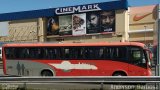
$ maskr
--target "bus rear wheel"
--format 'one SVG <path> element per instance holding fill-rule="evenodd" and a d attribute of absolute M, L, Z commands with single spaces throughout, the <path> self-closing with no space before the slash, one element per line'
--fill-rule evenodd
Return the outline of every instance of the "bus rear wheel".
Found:
<path fill-rule="evenodd" d="M 53 73 L 49 70 L 44 70 L 41 72 L 41 76 L 53 76 Z"/>
<path fill-rule="evenodd" d="M 112 75 L 115 76 L 128 76 L 123 72 L 116 72 Z"/>

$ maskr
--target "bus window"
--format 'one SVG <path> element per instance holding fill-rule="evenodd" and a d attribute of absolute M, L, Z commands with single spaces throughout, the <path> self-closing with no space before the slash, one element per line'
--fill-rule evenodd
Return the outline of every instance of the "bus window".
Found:
<path fill-rule="evenodd" d="M 41 48 L 43 49 L 43 57 L 44 55 L 43 59 L 47 59 L 51 60 L 60 59 L 60 49 L 55 47 L 45 47 Z"/>
<path fill-rule="evenodd" d="M 99 59 L 104 59 L 104 49 L 106 48 L 102 47 L 99 47 L 95 49 L 95 55 L 96 57 L 94 58 Z"/>
<path fill-rule="evenodd" d="M 85 57 L 83 58 L 88 59 L 96 59 L 96 54 L 95 56 L 96 52 L 96 47 L 85 47 L 84 49 L 84 53 Z"/>
<path fill-rule="evenodd" d="M 78 59 L 82 57 L 78 57 L 80 53 L 80 48 L 76 47 L 78 48 L 70 47 L 63 47 L 62 50 L 62 54 L 64 59 L 70 60 L 77 59 Z"/>
<path fill-rule="evenodd" d="M 68 59 L 67 58 L 69 59 L 70 57 L 71 52 L 70 54 L 71 51 L 71 48 L 69 49 L 70 48 L 65 48 L 64 51 L 64 58 Z"/>
<path fill-rule="evenodd" d="M 143 66 L 146 64 L 146 59 L 142 49 L 141 49 L 137 47 L 131 47 L 130 50 L 130 57 L 131 61 L 134 65 Z"/>
<path fill-rule="evenodd" d="M 43 57 L 42 54 L 41 49 L 40 48 L 32 47 L 34 48 L 29 48 L 29 59 L 38 59 Z"/>
<path fill-rule="evenodd" d="M 105 47 L 104 51 L 105 55 L 105 57 L 104 55 L 105 59 L 119 60 L 126 60 L 127 56 L 127 48 L 125 47 Z"/>
<path fill-rule="evenodd" d="M 5 52 L 6 55 L 6 58 L 11 59 L 15 59 L 15 53 L 16 53 L 14 48 L 13 47 L 5 49 L 6 54 Z"/>
<path fill-rule="evenodd" d="M 84 59 L 84 55 L 85 57 L 84 52 L 84 48 L 82 47 L 76 47 L 75 49 L 74 47 L 72 54 L 73 54 L 73 58 L 76 59 L 81 60 L 79 59 Z"/>
<path fill-rule="evenodd" d="M 127 55 L 126 54 L 127 50 L 126 47 L 114 47 L 114 52 L 113 56 L 114 54 L 113 59 L 126 60 Z"/>
<path fill-rule="evenodd" d="M 100 48 L 99 51 L 98 55 L 99 54 L 98 56 L 101 58 L 103 58 L 104 54 L 104 49 L 102 48 Z"/>
<path fill-rule="evenodd" d="M 21 54 L 20 53 L 20 58 L 23 58 L 24 59 L 29 57 L 29 49 L 27 48 L 20 48 L 19 51 Z"/>

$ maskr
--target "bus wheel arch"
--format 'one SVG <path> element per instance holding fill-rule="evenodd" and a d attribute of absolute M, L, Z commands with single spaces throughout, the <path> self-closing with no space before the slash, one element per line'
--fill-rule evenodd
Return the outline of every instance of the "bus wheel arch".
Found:
<path fill-rule="evenodd" d="M 42 76 L 55 76 L 54 72 L 52 70 L 48 69 L 43 69 L 40 74 Z"/>
<path fill-rule="evenodd" d="M 116 71 L 111 75 L 114 76 L 127 76 L 127 73 L 124 71 Z"/>

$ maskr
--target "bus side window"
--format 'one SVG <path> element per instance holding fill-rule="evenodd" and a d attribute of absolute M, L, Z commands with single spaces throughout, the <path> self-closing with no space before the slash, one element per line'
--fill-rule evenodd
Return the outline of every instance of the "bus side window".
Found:
<path fill-rule="evenodd" d="M 56 48 L 52 48 L 52 51 L 50 52 L 52 52 L 50 56 L 51 56 L 52 59 L 57 59 L 59 56 L 58 50 Z"/>
<path fill-rule="evenodd" d="M 93 53 L 91 57 L 93 58 L 91 59 L 101 59 L 100 55 L 99 57 L 100 52 L 100 48 L 98 47 L 94 47 L 93 49 Z M 101 53 L 102 55 L 102 52 Z"/>
<path fill-rule="evenodd" d="M 76 54 L 75 52 L 75 58 L 78 59 L 84 59 L 84 48 L 83 47 L 79 47 L 76 49 L 75 50 Z"/>
<path fill-rule="evenodd" d="M 84 47 L 81 47 L 79 50 L 78 56 L 79 54 L 80 59 L 85 59 L 85 56 L 84 51 L 85 51 Z"/>
<path fill-rule="evenodd" d="M 66 59 L 69 59 L 70 53 L 70 49 L 69 48 L 65 48 L 64 50 L 64 54 Z"/>
<path fill-rule="evenodd" d="M 99 59 L 98 53 L 99 53 L 98 49 L 100 48 L 96 47 L 86 47 L 85 50 L 85 58 L 88 59 Z"/>
<path fill-rule="evenodd" d="M 15 49 L 18 51 L 16 51 L 17 55 L 16 57 L 19 59 L 30 59 L 30 48 L 22 47 L 20 48 Z"/>
<path fill-rule="evenodd" d="M 47 49 L 48 53 L 47 55 L 48 59 L 54 59 L 55 54 L 54 49 L 55 48 L 49 48 Z"/>
<path fill-rule="evenodd" d="M 43 59 L 49 59 L 49 57 L 48 48 L 44 48 L 44 47 L 41 49 L 43 53 Z"/>
<path fill-rule="evenodd" d="M 72 47 L 67 47 L 65 48 L 64 49 L 64 59 L 72 59 L 70 60 L 74 59 L 78 59 L 74 57 L 78 57 L 74 54 L 76 54 L 75 51 L 76 50 Z"/>
<path fill-rule="evenodd" d="M 29 51 L 30 55 L 29 53 L 29 59 L 34 59 L 35 54 L 34 53 L 34 48 L 30 48 Z"/>
<path fill-rule="evenodd" d="M 104 59 L 105 57 L 105 51 L 104 53 L 105 48 L 103 47 L 98 49 L 99 51 L 98 56 L 96 56 L 100 59 Z"/>
<path fill-rule="evenodd" d="M 9 58 L 10 54 L 9 48 L 5 48 L 5 54 L 7 59 L 11 58 L 10 57 Z"/>
<path fill-rule="evenodd" d="M 84 52 L 85 57 L 84 55 L 85 59 L 90 59 L 91 57 L 92 50 L 88 47 L 85 47 Z"/>
<path fill-rule="evenodd" d="M 104 50 L 104 58 L 107 59 L 111 59 L 112 53 L 111 55 L 112 51 L 111 47 L 105 47 Z"/>
<path fill-rule="evenodd" d="M 44 59 L 46 59 L 53 60 L 58 59 L 59 55 L 58 51 L 57 53 L 57 48 L 44 48 Z"/>
<path fill-rule="evenodd" d="M 116 59 L 122 60 L 126 60 L 126 55 L 127 49 L 124 47 L 114 47 L 113 51 L 114 49 L 113 53 L 114 52 L 113 56 L 114 54 L 113 58 Z"/>
<path fill-rule="evenodd" d="M 9 48 L 9 58 L 11 59 L 15 59 L 15 52 L 16 54 L 15 49 L 13 46 L 13 48 Z"/>
<path fill-rule="evenodd" d="M 61 53 L 59 49 L 61 48 L 56 48 L 55 47 L 54 52 L 55 59 L 61 59 Z"/>
<path fill-rule="evenodd" d="M 74 60 L 78 59 L 77 58 L 77 54 L 76 49 L 78 48 L 72 47 L 71 47 L 69 51 L 69 59 Z"/>
<path fill-rule="evenodd" d="M 74 48 L 70 48 L 70 55 L 69 55 L 71 60 L 76 59 L 77 59 L 77 55 L 76 48 L 72 47 Z"/>
<path fill-rule="evenodd" d="M 35 48 L 34 51 L 34 59 L 43 59 L 43 56 L 40 48 L 38 47 L 39 48 Z"/>
<path fill-rule="evenodd" d="M 119 53 L 118 51 L 119 55 L 118 57 L 121 59 L 126 59 L 127 55 L 126 51 L 127 53 L 127 48 L 125 47 L 119 47 Z"/>

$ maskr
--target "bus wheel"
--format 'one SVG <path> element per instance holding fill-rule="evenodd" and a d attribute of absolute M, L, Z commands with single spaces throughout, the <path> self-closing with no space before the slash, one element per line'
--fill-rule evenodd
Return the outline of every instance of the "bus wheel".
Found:
<path fill-rule="evenodd" d="M 49 70 L 44 70 L 41 72 L 41 76 L 53 76 L 53 73 Z"/>
<path fill-rule="evenodd" d="M 116 72 L 111 76 L 128 76 L 123 72 Z"/>

